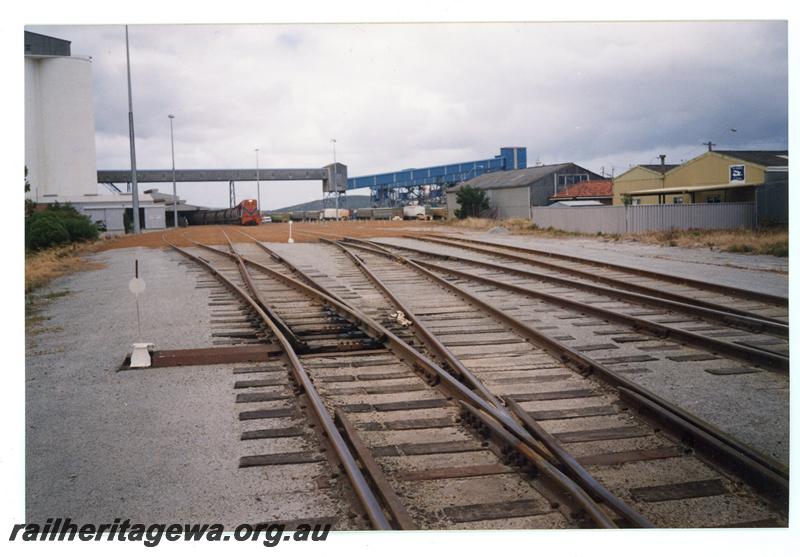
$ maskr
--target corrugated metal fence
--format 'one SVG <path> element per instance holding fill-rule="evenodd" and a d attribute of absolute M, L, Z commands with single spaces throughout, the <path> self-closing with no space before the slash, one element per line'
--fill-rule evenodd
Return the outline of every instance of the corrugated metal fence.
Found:
<path fill-rule="evenodd" d="M 721 229 L 754 228 L 756 221 L 756 208 L 754 203 L 727 203 L 709 204 L 696 204 L 642 205 L 589 207 L 532 207 L 532 221 L 542 228 L 550 227 L 573 232 L 619 234 L 629 232 L 663 231 L 673 229 Z"/>

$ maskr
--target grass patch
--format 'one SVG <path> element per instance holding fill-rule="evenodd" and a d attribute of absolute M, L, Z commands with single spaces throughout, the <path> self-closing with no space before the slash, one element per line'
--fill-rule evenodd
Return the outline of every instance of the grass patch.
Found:
<path fill-rule="evenodd" d="M 456 228 L 461 228 L 475 230 L 489 230 L 496 227 L 503 227 L 509 230 L 512 234 L 525 235 L 535 235 L 545 237 L 552 237 L 556 238 L 561 237 L 589 236 L 585 234 L 560 230 L 551 227 L 545 228 L 540 227 L 528 219 L 522 218 L 500 219 L 476 218 L 467 218 L 460 220 L 455 220 L 441 221 L 444 225 Z"/>
<path fill-rule="evenodd" d="M 734 253 L 761 255 L 770 255 L 778 257 L 788 257 L 789 249 L 788 227 L 771 227 L 757 230 L 740 229 L 736 230 L 698 230 L 674 231 L 626 235 L 627 239 L 644 243 L 693 248 L 705 248 Z"/>
<path fill-rule="evenodd" d="M 83 256 L 98 249 L 101 242 L 93 242 L 89 243 L 78 243 L 55 247 L 35 252 L 26 253 L 25 266 L 25 291 L 26 295 L 44 286 L 54 279 L 67 274 L 83 270 L 102 268 L 102 264 L 87 261 Z M 44 295 L 56 298 L 67 294 L 54 292 Z"/>

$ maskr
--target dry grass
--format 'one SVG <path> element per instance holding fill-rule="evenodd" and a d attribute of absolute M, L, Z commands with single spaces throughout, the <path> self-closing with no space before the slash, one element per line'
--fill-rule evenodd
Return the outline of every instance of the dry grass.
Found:
<path fill-rule="evenodd" d="M 78 243 L 56 247 L 32 253 L 26 254 L 25 267 L 25 291 L 26 295 L 36 289 L 40 288 L 56 278 L 73 272 L 102 267 L 99 263 L 89 262 L 82 256 L 98 250 L 105 241 L 101 241 L 89 243 Z"/>
<path fill-rule="evenodd" d="M 734 253 L 746 253 L 762 255 L 771 255 L 779 257 L 788 257 L 788 229 L 784 227 L 762 229 L 757 231 L 749 230 L 730 230 L 708 231 L 699 230 L 677 231 L 624 235 L 623 238 L 645 243 L 692 248 L 711 248 Z"/>
<path fill-rule="evenodd" d="M 545 237 L 553 237 L 582 236 L 583 234 L 550 228 L 544 229 L 537 226 L 528 219 L 523 218 L 499 219 L 475 218 L 467 218 L 462 220 L 454 220 L 444 221 L 444 224 L 456 228 L 462 228 L 474 230 L 489 230 L 496 227 L 502 227 L 508 229 L 512 234 L 529 235 L 535 235 Z"/>
<path fill-rule="evenodd" d="M 469 218 L 456 221 L 447 221 L 447 226 L 475 230 L 489 230 L 500 225 L 516 235 L 533 235 L 543 237 L 562 237 L 573 236 L 596 237 L 611 241 L 626 240 L 650 244 L 694 248 L 707 248 L 736 253 L 744 253 L 788 257 L 788 227 L 765 228 L 757 231 L 743 229 L 711 231 L 701 230 L 672 231 L 635 234 L 586 234 L 562 231 L 551 228 L 541 229 L 529 220 L 521 218 L 500 220 L 480 218 Z"/>

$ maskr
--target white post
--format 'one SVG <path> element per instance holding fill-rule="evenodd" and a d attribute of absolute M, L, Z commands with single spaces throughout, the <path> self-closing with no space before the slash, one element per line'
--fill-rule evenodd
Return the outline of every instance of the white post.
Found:
<path fill-rule="evenodd" d="M 293 221 L 289 220 L 289 234 L 288 243 L 294 243 L 294 241 L 292 237 L 292 222 Z"/>

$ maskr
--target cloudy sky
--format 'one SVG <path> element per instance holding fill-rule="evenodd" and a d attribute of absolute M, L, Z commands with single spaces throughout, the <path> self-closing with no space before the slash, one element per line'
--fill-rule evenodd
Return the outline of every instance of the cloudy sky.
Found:
<path fill-rule="evenodd" d="M 619 173 L 635 163 L 654 163 L 662 152 L 672 164 L 703 153 L 702 141 L 714 140 L 719 149 L 787 149 L 787 28 L 784 22 L 580 23 L 131 26 L 130 35 L 138 168 L 169 168 L 170 160 L 168 113 L 175 113 L 176 164 L 180 168 L 255 167 L 255 147 L 260 147 L 261 167 L 319 167 L 332 161 L 330 138 L 337 138 L 337 159 L 347 165 L 350 176 L 493 157 L 501 146 L 526 146 L 529 164 L 573 161 L 594 170 Z M 32 26 L 27 29 L 72 41 L 72 54 L 92 56 L 97 159 L 99 169 L 129 168 L 124 32 L 121 26 Z M 262 183 L 262 204 L 268 210 L 321 197 L 319 182 Z M 211 184 L 179 184 L 179 195 L 196 204 L 227 206 L 227 183 Z M 255 184 L 238 184 L 239 198 L 255 194 Z"/>

